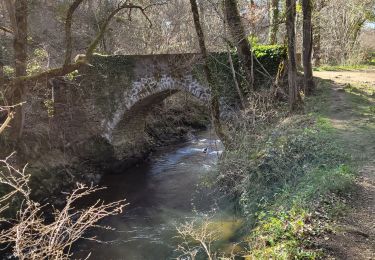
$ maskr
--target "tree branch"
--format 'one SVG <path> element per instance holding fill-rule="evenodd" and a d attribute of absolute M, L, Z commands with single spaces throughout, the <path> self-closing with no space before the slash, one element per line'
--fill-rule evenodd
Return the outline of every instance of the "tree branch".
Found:
<path fill-rule="evenodd" d="M 86 52 L 86 59 L 82 60 L 79 60 L 74 63 L 70 63 L 71 55 L 72 54 L 71 33 L 72 17 L 74 12 L 83 1 L 84 0 L 75 0 L 68 10 L 67 19 L 65 26 L 66 40 L 66 52 L 64 65 L 61 67 L 48 70 L 34 75 L 17 77 L 4 82 L 7 87 L 12 87 L 19 83 L 32 82 L 36 82 L 42 79 L 52 78 L 54 77 L 63 76 L 72 72 L 78 69 L 87 64 L 91 57 L 98 44 L 104 36 L 106 30 L 112 18 L 120 11 L 124 9 L 139 9 L 146 18 L 151 25 L 152 25 L 151 21 L 145 12 L 147 8 L 156 5 L 161 5 L 159 4 L 154 4 L 144 7 L 125 2 L 119 4 L 117 8 L 111 12 L 109 16 L 105 20 L 101 27 L 100 31 L 92 42 L 89 46 Z M 10 88 L 9 94 L 13 94 L 14 88 Z"/>
<path fill-rule="evenodd" d="M 150 27 L 152 27 L 152 23 L 151 21 L 145 12 L 145 10 L 154 5 L 151 5 L 144 7 L 130 3 L 125 2 L 123 3 L 118 5 L 118 7 L 110 13 L 110 14 L 104 21 L 97 36 L 96 37 L 90 45 L 88 49 L 87 48 L 86 56 L 88 60 L 92 57 L 93 53 L 95 50 L 100 41 L 104 36 L 106 30 L 112 18 L 119 12 L 124 9 L 136 9 L 140 10 L 150 24 Z"/>
<path fill-rule="evenodd" d="M 31 82 L 36 82 L 42 79 L 46 79 L 56 77 L 63 76 L 72 72 L 78 69 L 86 64 L 86 63 L 82 61 L 78 61 L 78 62 L 61 67 L 52 69 L 36 74 L 28 76 L 23 76 L 14 78 L 8 81 L 5 81 L 5 86 L 6 84 L 8 88 L 20 83 Z M 11 90 L 7 93 L 11 95 L 14 90 L 14 88 L 10 88 Z"/>
<path fill-rule="evenodd" d="M 10 29 L 0 25 L 0 30 L 1 30 L 7 33 L 13 34 L 13 31 Z"/>
<path fill-rule="evenodd" d="M 0 134 L 2 133 L 9 124 L 12 119 L 14 115 L 14 113 L 13 112 L 9 112 L 7 117 L 5 121 L 0 125 Z"/>

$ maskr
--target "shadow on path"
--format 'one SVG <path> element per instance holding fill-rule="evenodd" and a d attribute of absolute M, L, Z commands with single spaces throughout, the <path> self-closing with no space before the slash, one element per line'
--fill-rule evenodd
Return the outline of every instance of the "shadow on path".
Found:
<path fill-rule="evenodd" d="M 363 72 L 354 73 L 350 72 L 350 83 L 345 83 L 340 80 L 335 80 L 335 75 L 318 73 L 316 75 L 326 79 L 323 84 L 328 84 L 330 93 L 329 106 L 327 113 L 327 117 L 331 120 L 333 127 L 338 130 L 339 138 L 348 153 L 352 155 L 354 161 L 358 169 L 358 174 L 353 191 L 348 197 L 348 203 L 349 209 L 344 216 L 338 219 L 336 231 L 329 235 L 324 239 L 318 240 L 318 246 L 323 248 L 329 254 L 328 259 L 375 259 L 375 108 L 375 71 L 363 82 Z M 340 72 L 341 75 L 345 75 L 345 72 Z M 361 90 L 361 88 L 366 88 L 366 90 Z"/>

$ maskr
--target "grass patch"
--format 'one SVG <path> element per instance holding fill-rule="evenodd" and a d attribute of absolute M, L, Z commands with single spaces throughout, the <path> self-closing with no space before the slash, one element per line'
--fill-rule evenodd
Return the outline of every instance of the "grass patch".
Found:
<path fill-rule="evenodd" d="M 375 97 L 375 87 L 370 85 L 371 84 L 359 83 L 357 84 L 347 84 L 344 89 L 345 89 L 346 92 L 349 93 L 362 96 L 366 98 Z"/>
<path fill-rule="evenodd" d="M 357 83 L 359 84 L 347 84 L 344 89 L 347 94 L 348 92 L 348 100 L 354 104 L 356 108 L 354 112 L 360 116 L 364 116 L 365 117 L 370 118 L 370 120 L 374 120 L 375 118 L 375 86 L 373 86 L 369 84 L 361 83 Z"/>
<path fill-rule="evenodd" d="M 305 211 L 298 208 L 287 211 L 269 212 L 260 216 L 258 225 L 252 232 L 248 239 L 251 248 L 245 259 L 309 259 L 316 259 L 321 256 L 321 252 L 309 250 L 307 250 L 301 246 L 301 241 L 305 240 L 309 235 L 309 230 L 311 229 L 311 225 L 309 222 L 310 215 Z M 305 247 L 309 246 L 307 241 L 305 246 Z"/>
<path fill-rule="evenodd" d="M 280 119 L 279 122 L 258 131 L 237 131 L 237 147 L 226 152 L 219 165 L 220 172 L 219 181 L 231 190 L 237 199 L 242 213 L 245 217 L 247 226 L 245 236 L 249 244 L 248 259 L 317 259 L 322 252 L 310 249 L 310 244 L 305 241 L 311 230 L 318 229 L 311 220 L 313 214 L 322 202 L 329 198 L 333 198 L 337 194 L 344 193 L 350 190 L 355 177 L 350 156 L 344 152 L 336 131 L 326 113 L 329 105 L 326 87 L 323 83 L 323 88 L 319 90 L 318 95 L 314 97 L 309 97 L 306 101 L 306 113 L 302 115 L 295 115 Z"/>
<path fill-rule="evenodd" d="M 374 69 L 374 67 L 375 63 L 369 63 L 371 64 L 366 64 L 348 65 L 324 65 L 317 67 L 314 68 L 314 71 L 346 71 L 363 70 Z"/>

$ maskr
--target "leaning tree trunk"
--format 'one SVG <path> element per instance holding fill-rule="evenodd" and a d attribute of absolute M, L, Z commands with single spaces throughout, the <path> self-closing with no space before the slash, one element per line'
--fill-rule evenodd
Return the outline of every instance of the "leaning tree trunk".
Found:
<path fill-rule="evenodd" d="M 225 18 L 226 18 L 230 33 L 235 45 L 237 48 L 237 52 L 241 63 L 245 73 L 245 77 L 247 81 L 248 86 L 252 91 L 254 88 L 253 63 L 250 43 L 248 42 L 244 28 L 242 24 L 240 15 L 237 6 L 236 0 L 224 0 L 224 8 Z"/>
<path fill-rule="evenodd" d="M 303 54 L 302 52 L 303 58 L 304 80 L 304 93 L 309 94 L 314 91 L 314 85 L 313 76 L 312 63 L 311 58 L 312 60 L 312 11 L 311 0 L 302 0 L 303 16 Z"/>
<path fill-rule="evenodd" d="M 229 139 L 222 127 L 220 119 L 219 94 L 211 71 L 209 67 L 208 54 L 205 43 L 204 36 L 200 21 L 198 8 L 196 0 L 190 0 L 191 8 L 193 16 L 195 28 L 198 37 L 199 45 L 204 60 L 203 69 L 204 67 L 204 72 L 206 76 L 209 87 L 211 90 L 211 99 L 210 106 L 212 119 L 216 134 L 222 141 L 225 147 L 228 147 L 229 143 Z"/>
<path fill-rule="evenodd" d="M 14 33 L 14 40 L 13 42 L 15 66 L 15 76 L 18 77 L 26 76 L 27 58 L 27 26 L 28 4 L 28 0 L 16 0 L 13 5 L 8 6 L 8 12 L 11 17 L 12 25 Z M 11 125 L 12 127 L 11 136 L 14 141 L 17 141 L 22 135 L 24 123 L 24 106 L 17 106 L 15 109 L 15 115 Z M 24 101 L 25 95 L 25 83 L 21 82 L 13 86 L 14 88 L 13 93 L 11 97 L 11 104 L 15 105 L 19 104 Z"/>
<path fill-rule="evenodd" d="M 286 24 L 288 43 L 288 74 L 289 96 L 289 100 L 290 110 L 292 111 L 296 109 L 299 101 L 300 100 L 298 88 L 296 80 L 297 76 L 296 52 L 296 37 L 295 28 L 296 8 L 296 4 L 295 0 L 286 0 L 286 12 L 287 10 L 286 19 Z"/>
<path fill-rule="evenodd" d="M 270 11 L 269 9 L 270 14 L 270 18 L 269 37 L 269 44 L 277 44 L 277 35 L 279 27 L 279 0 L 271 0 L 270 7 Z"/>

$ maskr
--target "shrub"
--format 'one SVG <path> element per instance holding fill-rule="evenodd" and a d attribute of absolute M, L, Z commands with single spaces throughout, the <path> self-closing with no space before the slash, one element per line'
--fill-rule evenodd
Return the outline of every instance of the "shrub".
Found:
<path fill-rule="evenodd" d="M 276 45 L 257 45 L 253 47 L 254 59 L 254 84 L 257 86 L 266 86 L 267 88 L 273 84 L 269 83 L 274 81 L 278 71 L 280 63 L 287 57 L 286 46 Z M 220 93 L 229 103 L 236 103 L 238 97 L 234 82 L 233 76 L 229 60 L 228 53 L 224 52 L 219 53 L 211 53 L 209 61 L 209 65 Z M 246 87 L 244 72 L 240 64 L 237 52 L 231 50 L 231 55 L 234 68 L 237 73 L 236 77 L 239 82 L 241 87 L 244 92 L 248 91 Z M 193 72 L 196 78 L 205 83 L 205 74 L 204 76 L 202 65 L 198 64 L 193 68 Z"/>
<path fill-rule="evenodd" d="M 289 208 L 297 201 L 307 206 L 315 200 L 318 196 L 348 188 L 353 178 L 353 174 L 345 164 L 350 159 L 338 148 L 338 144 L 332 141 L 333 130 L 324 118 L 314 118 L 307 116 L 295 116 L 284 121 L 262 136 L 258 133 L 254 135 L 245 132 L 240 134 L 240 139 L 235 141 L 240 145 L 231 151 L 227 151 L 220 163 L 220 171 L 219 180 L 221 184 L 229 185 L 233 192 L 237 197 L 243 213 L 248 219 L 250 225 L 254 224 L 256 212 L 260 210 L 274 208 L 281 206 Z"/>
<path fill-rule="evenodd" d="M 260 62 L 268 71 L 271 75 L 276 75 L 280 62 L 284 60 L 287 56 L 287 50 L 285 46 L 277 45 L 259 45 L 253 48 L 253 50 L 255 56 Z"/>

